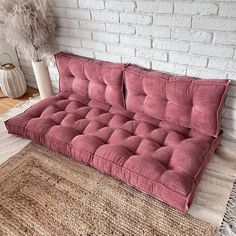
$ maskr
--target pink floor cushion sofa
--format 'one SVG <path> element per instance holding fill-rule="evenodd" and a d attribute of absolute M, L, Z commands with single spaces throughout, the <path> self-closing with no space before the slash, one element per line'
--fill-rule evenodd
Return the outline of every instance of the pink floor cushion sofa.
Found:
<path fill-rule="evenodd" d="M 9 133 L 23 136 L 85 164 L 93 167 L 100 171 L 124 181 L 142 191 L 160 199 L 183 212 L 187 211 L 191 203 L 201 176 L 209 160 L 219 143 L 220 135 L 220 121 L 221 107 L 224 100 L 228 85 L 228 80 L 204 80 L 182 76 L 174 76 L 156 71 L 148 70 L 131 65 L 104 62 L 63 53 L 59 53 L 55 57 L 60 76 L 60 92 L 37 103 L 23 113 L 6 121 L 5 124 Z"/>

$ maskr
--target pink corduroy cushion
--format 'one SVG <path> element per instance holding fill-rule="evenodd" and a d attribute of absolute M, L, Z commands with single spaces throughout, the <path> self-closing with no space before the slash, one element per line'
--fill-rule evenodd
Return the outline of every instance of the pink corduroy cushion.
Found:
<path fill-rule="evenodd" d="M 126 99 L 126 105 L 127 109 L 133 112 L 142 112 L 157 119 L 166 120 L 174 124 L 185 127 L 195 129 L 207 135 L 218 137 L 220 130 L 221 109 L 228 86 L 228 80 L 207 79 L 203 80 L 198 79 L 185 76 L 179 77 L 170 75 L 156 71 L 148 71 L 144 69 L 133 66 L 129 66 L 125 72 L 125 81 L 127 90 Z"/>
<path fill-rule="evenodd" d="M 21 114 L 4 122 L 9 133 L 23 136 L 54 150 L 64 154 L 110 175 L 118 178 L 153 196 L 157 197 L 183 212 L 187 211 L 192 201 L 197 185 L 206 166 L 219 141 L 217 128 L 211 124 L 207 127 L 198 122 L 192 117 L 196 109 L 199 110 L 199 116 L 202 120 L 201 108 L 205 106 L 206 118 L 211 119 L 214 123 L 226 90 L 221 89 L 226 86 L 227 82 L 202 82 L 207 91 L 201 89 L 201 83 L 189 78 L 177 78 L 158 72 L 148 71 L 131 66 L 127 68 L 119 64 L 105 63 L 61 53 L 56 57 L 60 76 L 60 93 L 39 102 Z M 128 110 L 124 110 L 120 93 L 122 86 L 122 75 L 125 69 L 127 91 L 126 98 Z M 211 93 L 207 87 L 211 84 L 217 95 L 216 101 L 208 97 L 207 92 Z M 194 100 L 197 93 L 198 103 Z M 111 97 L 105 93 L 112 93 Z M 212 113 L 214 107 L 216 114 Z"/>
<path fill-rule="evenodd" d="M 60 75 L 60 91 L 64 91 L 73 92 L 79 95 L 83 96 L 102 102 L 106 102 L 109 104 L 123 108 L 124 108 L 123 81 L 123 73 L 125 64 L 113 63 L 98 61 L 83 57 L 75 56 L 63 53 L 56 54 L 56 61 L 57 65 Z"/>
<path fill-rule="evenodd" d="M 192 130 L 174 125 L 166 121 L 161 121 L 140 113 L 135 113 L 72 93 L 60 92 L 61 93 L 39 102 L 23 113 L 7 121 L 6 126 L 10 133 L 20 135 L 31 139 L 35 142 L 40 143 L 47 147 L 88 165 L 92 166 L 103 172 L 120 179 L 153 196 L 158 197 L 179 210 L 186 212 L 193 198 L 196 186 L 199 181 L 202 172 L 216 146 L 218 139 L 200 134 Z"/>

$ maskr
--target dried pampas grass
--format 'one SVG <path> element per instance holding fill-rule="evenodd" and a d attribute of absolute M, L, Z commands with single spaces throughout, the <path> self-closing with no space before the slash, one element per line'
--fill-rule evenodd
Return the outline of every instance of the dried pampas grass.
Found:
<path fill-rule="evenodd" d="M 7 42 L 12 46 L 17 48 L 28 58 L 34 61 L 40 61 L 44 56 L 49 54 L 52 50 L 52 46 L 51 39 L 54 34 L 56 26 L 54 17 L 48 0 L 0 0 L 0 21 L 2 21 L 4 25 L 4 32 Z"/>

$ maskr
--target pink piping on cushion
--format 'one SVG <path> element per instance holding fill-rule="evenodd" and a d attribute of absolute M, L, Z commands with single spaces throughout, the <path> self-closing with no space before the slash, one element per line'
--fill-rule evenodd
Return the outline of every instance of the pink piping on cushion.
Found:
<path fill-rule="evenodd" d="M 214 137 L 217 137 L 219 135 L 221 128 L 221 113 L 222 107 L 226 97 L 227 91 L 229 86 L 230 80 L 228 80 L 228 81 L 225 85 L 225 90 L 221 98 L 221 100 L 219 106 L 217 110 L 217 129 L 216 133 L 217 132 Z"/>

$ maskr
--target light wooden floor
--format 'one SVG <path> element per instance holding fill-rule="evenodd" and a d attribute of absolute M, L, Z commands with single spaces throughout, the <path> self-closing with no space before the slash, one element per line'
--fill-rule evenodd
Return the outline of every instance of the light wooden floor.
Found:
<path fill-rule="evenodd" d="M 16 105 L 30 98 L 31 96 L 32 98 L 34 94 L 38 94 L 38 90 L 30 87 L 28 87 L 25 95 L 21 97 L 16 99 L 10 98 L 6 96 L 2 93 L 1 88 L 0 91 L 0 114 L 5 112 L 7 111 Z"/>

